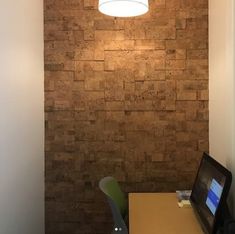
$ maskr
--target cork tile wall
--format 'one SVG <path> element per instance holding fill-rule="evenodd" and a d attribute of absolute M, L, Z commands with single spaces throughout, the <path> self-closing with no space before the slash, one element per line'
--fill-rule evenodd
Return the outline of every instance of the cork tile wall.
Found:
<path fill-rule="evenodd" d="M 45 115 L 46 119 L 45 156 L 46 167 L 45 171 L 46 189 L 46 234 L 105 234 L 110 233 L 112 221 L 111 214 L 104 197 L 98 188 L 98 180 L 110 174 L 117 179 L 125 192 L 172 191 L 191 187 L 198 164 L 203 151 L 208 151 L 208 0 L 150 0 L 150 11 L 146 15 L 134 18 L 114 18 L 103 15 L 97 11 L 98 0 L 44 0 L 45 38 Z"/>

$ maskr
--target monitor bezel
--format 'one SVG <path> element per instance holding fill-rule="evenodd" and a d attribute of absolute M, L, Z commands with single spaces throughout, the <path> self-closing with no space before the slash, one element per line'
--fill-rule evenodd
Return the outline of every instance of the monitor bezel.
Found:
<path fill-rule="evenodd" d="M 232 176 L 231 172 L 214 159 L 208 154 L 204 152 L 198 169 L 197 173 L 192 190 L 191 196 L 190 197 L 190 201 L 195 212 L 204 231 L 208 234 L 215 234 L 218 228 L 220 221 L 222 215 L 223 209 L 226 205 L 227 198 L 231 184 L 232 180 Z M 219 172 L 225 176 L 225 182 L 223 190 L 220 201 L 217 208 L 216 212 L 214 216 L 214 223 L 212 227 L 210 227 L 205 217 L 201 214 L 197 204 L 196 204 L 193 191 L 196 184 L 196 183 L 203 160 L 205 160 L 215 167 Z"/>

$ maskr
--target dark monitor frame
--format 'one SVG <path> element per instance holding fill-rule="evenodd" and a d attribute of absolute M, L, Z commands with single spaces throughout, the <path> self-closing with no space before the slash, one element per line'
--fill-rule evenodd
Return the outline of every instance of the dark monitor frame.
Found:
<path fill-rule="evenodd" d="M 230 171 L 229 171 L 214 159 L 206 153 L 203 153 L 203 156 L 201 160 L 200 164 L 195 180 L 190 198 L 190 201 L 195 212 L 204 231 L 208 234 L 215 234 L 217 231 L 220 225 L 224 210 L 225 209 L 226 209 L 227 202 L 227 198 L 231 184 L 232 180 L 232 175 Z M 205 217 L 201 213 L 195 200 L 194 194 L 194 190 L 199 173 L 199 171 L 203 162 L 203 160 L 205 160 L 213 166 L 222 174 L 225 176 L 225 182 L 222 194 L 215 215 L 213 227 L 210 227 Z"/>

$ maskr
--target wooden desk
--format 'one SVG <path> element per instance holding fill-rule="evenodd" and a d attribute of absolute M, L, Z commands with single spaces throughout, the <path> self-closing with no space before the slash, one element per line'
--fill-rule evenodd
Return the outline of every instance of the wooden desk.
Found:
<path fill-rule="evenodd" d="M 193 209 L 190 207 L 179 208 L 177 202 L 176 193 L 129 193 L 129 233 L 132 234 L 204 234 L 193 212 Z"/>

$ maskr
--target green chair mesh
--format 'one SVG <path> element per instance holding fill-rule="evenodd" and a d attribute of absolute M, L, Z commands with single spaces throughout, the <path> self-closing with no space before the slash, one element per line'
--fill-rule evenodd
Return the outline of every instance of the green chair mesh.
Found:
<path fill-rule="evenodd" d="M 124 194 L 121 190 L 118 183 L 117 182 L 113 177 L 106 177 L 102 179 L 101 179 L 99 183 L 99 187 L 104 194 L 105 194 L 107 198 L 112 211 L 113 218 L 114 222 L 114 225 L 112 233 L 120 233 L 127 234 L 128 232 L 127 226 L 124 220 L 128 217 L 127 201 Z"/>

